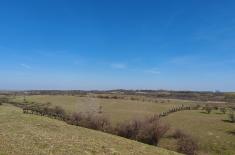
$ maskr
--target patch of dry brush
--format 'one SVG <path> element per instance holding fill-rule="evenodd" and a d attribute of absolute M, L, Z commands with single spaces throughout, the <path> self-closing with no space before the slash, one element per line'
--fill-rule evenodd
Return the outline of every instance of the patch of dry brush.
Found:
<path fill-rule="evenodd" d="M 191 135 L 187 134 L 183 131 L 179 129 L 176 129 L 172 136 L 173 138 L 177 139 L 177 151 L 184 154 L 189 155 L 196 155 L 197 151 L 198 151 L 198 145 L 196 141 Z"/>
<path fill-rule="evenodd" d="M 138 141 L 152 145 L 157 145 L 161 139 L 169 129 L 169 126 L 161 122 L 159 116 L 155 115 L 154 116 L 145 118 L 146 119 L 140 120 L 133 120 L 128 122 L 124 122 L 118 125 L 117 126 L 115 129 L 115 134 L 126 138 Z"/>

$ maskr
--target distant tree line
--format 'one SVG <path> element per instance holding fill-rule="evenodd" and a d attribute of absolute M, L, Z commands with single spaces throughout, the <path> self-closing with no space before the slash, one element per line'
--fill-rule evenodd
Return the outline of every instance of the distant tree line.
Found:
<path fill-rule="evenodd" d="M 141 96 L 157 98 L 172 99 L 182 99 L 200 101 L 220 101 L 231 102 L 235 102 L 235 93 L 226 93 L 218 91 L 213 92 L 207 91 L 178 91 L 158 90 L 127 90 L 122 89 L 118 90 L 108 90 L 104 91 L 98 90 L 87 91 L 81 90 L 38 90 L 18 91 L 0 91 L 0 94 L 5 95 L 72 95 L 85 96 L 90 93 L 95 94 L 110 94 L 129 95 Z"/>

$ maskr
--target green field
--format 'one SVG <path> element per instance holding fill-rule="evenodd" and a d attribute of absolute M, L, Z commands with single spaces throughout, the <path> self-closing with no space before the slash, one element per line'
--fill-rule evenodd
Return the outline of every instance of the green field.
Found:
<path fill-rule="evenodd" d="M 0 155 L 61 155 L 90 154 L 137 154 L 141 155 L 143 154 L 166 155 L 176 155 L 176 153 L 166 150 L 152 146 L 133 141 L 123 138 L 92 130 L 69 125 L 61 121 L 56 120 L 45 117 L 27 114 L 23 114 L 21 109 L 8 105 L 0 105 Z"/>
<path fill-rule="evenodd" d="M 165 138 L 160 141 L 160 147 L 175 150 L 176 141 L 170 137 L 171 133 L 176 129 L 181 129 L 190 134 L 198 141 L 200 148 L 199 154 L 202 155 L 206 154 L 211 155 L 235 155 L 235 135 L 230 133 L 235 130 L 235 124 L 226 121 L 227 117 L 227 114 L 222 114 L 218 111 L 214 111 L 210 114 L 206 114 L 201 110 L 192 110 L 188 111 L 184 111 L 171 114 L 163 119 L 163 121 L 171 125 L 171 129 Z M 60 106 L 64 108 L 67 112 L 75 112 L 80 111 L 84 112 L 88 111 L 93 112 L 97 112 L 100 106 L 102 106 L 102 114 L 110 119 L 113 124 L 126 120 L 134 118 L 142 118 L 146 116 L 165 111 L 173 107 L 181 106 L 182 104 L 187 105 L 193 105 L 196 103 L 192 101 L 178 100 L 167 100 L 159 99 L 159 102 L 151 101 L 134 100 L 120 99 L 104 99 L 96 98 L 89 96 L 85 97 L 57 95 L 53 96 L 45 95 L 37 95 L 33 96 L 27 96 L 26 99 L 29 102 L 45 103 L 49 102 L 53 105 L 50 106 Z M 20 101 L 19 102 L 25 99 L 22 97 L 18 97 L 14 100 Z"/>

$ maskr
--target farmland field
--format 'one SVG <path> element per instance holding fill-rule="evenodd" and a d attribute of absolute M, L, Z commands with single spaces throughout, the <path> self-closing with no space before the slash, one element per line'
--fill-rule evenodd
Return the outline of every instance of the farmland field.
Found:
<path fill-rule="evenodd" d="M 146 97 L 145 100 L 116 99 L 108 99 L 98 98 L 90 95 L 81 97 L 77 96 L 59 95 L 33 95 L 24 97 L 22 96 L 12 99 L 19 102 L 26 100 L 29 104 L 32 102 L 41 103 L 45 103 L 50 102 L 52 106 L 59 106 L 65 109 L 68 113 L 77 112 L 97 112 L 102 106 L 102 115 L 110 119 L 113 124 L 127 120 L 134 119 L 132 118 L 138 119 L 158 113 L 165 111 L 173 107 L 181 106 L 182 104 L 187 105 L 193 105 L 199 102 L 184 100 L 168 99 L 170 100 L 162 99 L 150 100 Z M 171 130 L 167 134 L 160 142 L 160 147 L 166 148 L 171 150 L 175 150 L 176 144 L 175 140 L 172 138 L 170 136 L 175 129 L 181 129 L 194 137 L 198 141 L 199 145 L 199 154 L 218 155 L 222 154 L 225 155 L 235 155 L 235 135 L 231 133 L 235 130 L 235 124 L 227 121 L 227 114 L 223 114 L 218 110 L 213 110 L 211 114 L 207 114 L 202 110 L 190 110 L 173 113 L 161 119 L 167 123 L 171 126 Z M 199 103 L 203 104 L 202 102 Z"/>

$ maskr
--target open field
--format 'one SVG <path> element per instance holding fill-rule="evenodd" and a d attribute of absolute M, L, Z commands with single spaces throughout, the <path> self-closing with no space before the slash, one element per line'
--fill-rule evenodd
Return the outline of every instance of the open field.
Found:
<path fill-rule="evenodd" d="M 171 130 L 167 134 L 160 142 L 160 147 L 166 148 L 172 150 L 176 149 L 176 140 L 170 137 L 172 133 L 175 129 L 181 129 L 187 133 L 193 136 L 198 142 L 200 147 L 199 154 L 202 155 L 235 155 L 235 135 L 231 133 L 235 131 L 235 124 L 226 121 L 227 119 L 227 114 L 223 114 L 218 110 L 213 110 L 211 114 L 207 114 L 202 110 L 190 110 L 188 111 L 184 111 L 173 113 L 166 117 L 162 118 L 164 122 L 170 124 Z M 40 103 L 45 103 L 50 102 L 52 106 L 59 106 L 65 109 L 68 113 L 77 112 L 82 112 L 86 111 L 93 112 L 97 112 L 101 106 L 102 108 L 102 114 L 110 119 L 113 124 L 134 118 L 138 119 L 151 115 L 165 111 L 173 107 L 181 106 L 182 104 L 187 105 L 194 105 L 197 103 L 205 104 L 207 102 L 198 102 L 185 100 L 169 99 L 158 99 L 157 103 L 154 99 L 153 101 L 147 99 L 146 97 L 144 101 L 142 100 L 118 99 L 109 99 L 97 98 L 90 95 L 82 97 L 77 96 L 61 95 L 33 95 L 31 96 L 26 96 L 25 99 L 30 105 L 32 101 L 33 102 Z M 19 96 L 13 99 L 13 100 L 21 102 L 25 101 L 23 96 Z M 220 105 L 220 102 L 216 103 Z"/>
<path fill-rule="evenodd" d="M 234 155 L 235 153 L 235 136 L 231 132 L 235 130 L 235 124 L 233 123 L 226 122 L 227 117 L 228 116 L 218 111 L 214 111 L 210 114 L 203 113 L 202 110 L 192 110 L 188 111 L 184 111 L 172 114 L 167 117 L 163 118 L 164 120 L 170 124 L 174 128 L 182 129 L 183 130 L 192 135 L 198 140 L 200 147 L 204 152 L 204 153 L 213 154 Z M 162 145 L 164 148 L 164 145 L 169 145 L 168 143 L 164 144 L 164 141 L 162 141 Z"/>
<path fill-rule="evenodd" d="M 0 108 L 0 154 L 3 155 L 38 155 L 36 154 L 45 155 L 55 154 L 57 155 L 64 154 L 68 155 L 81 154 L 137 154 L 172 155 L 176 155 L 176 153 L 166 150 L 152 146 L 147 145 L 126 139 L 119 137 L 96 131 L 78 127 L 69 125 L 61 121 L 56 120 L 45 117 L 27 114 L 28 115 L 23 114 L 21 109 L 12 106 L 6 105 L 2 105 Z"/>
<path fill-rule="evenodd" d="M 192 105 L 195 103 L 191 101 L 173 100 L 165 100 L 161 99 L 158 103 L 154 102 L 138 100 L 114 99 L 105 99 L 90 97 L 91 96 L 85 97 L 72 96 L 54 95 L 35 95 L 31 96 L 24 97 L 30 103 L 32 102 L 43 103 L 50 103 L 54 106 L 60 106 L 68 112 L 88 112 L 92 111 L 97 112 L 100 106 L 102 107 L 102 114 L 110 118 L 113 123 L 116 123 L 122 121 L 151 115 L 165 111 L 173 107 L 184 105 Z M 23 96 L 17 98 L 13 100 L 21 102 L 25 101 Z"/>

